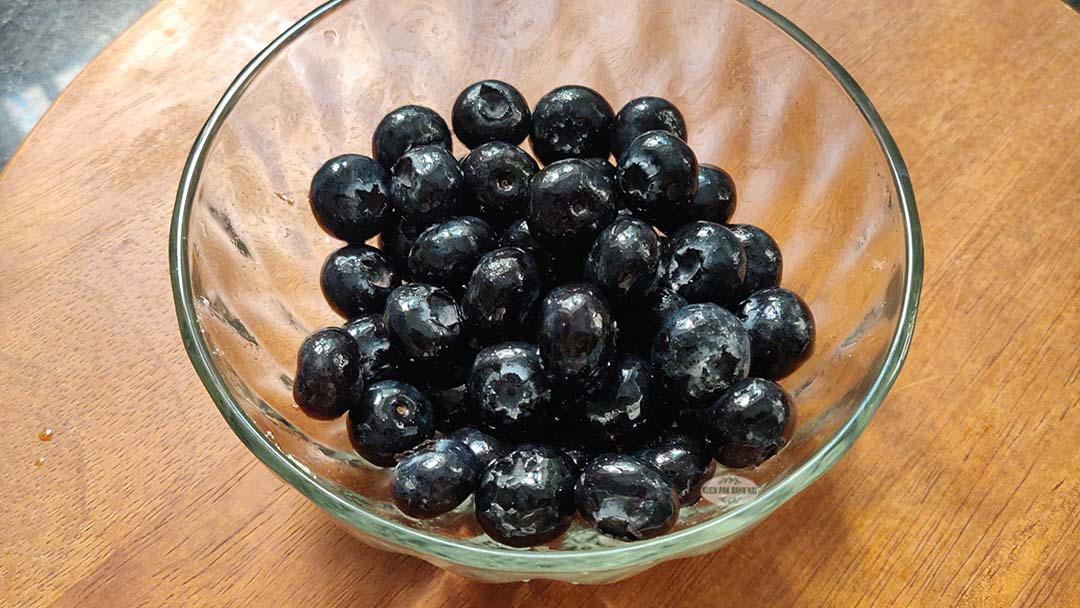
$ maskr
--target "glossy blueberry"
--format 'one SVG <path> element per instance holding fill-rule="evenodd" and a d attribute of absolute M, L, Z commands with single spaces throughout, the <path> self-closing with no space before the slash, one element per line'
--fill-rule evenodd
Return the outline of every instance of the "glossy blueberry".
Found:
<path fill-rule="evenodd" d="M 452 296 L 443 289 L 420 283 L 412 283 L 397 287 L 387 299 L 383 318 L 390 336 L 391 344 L 402 354 L 421 363 L 433 363 L 446 361 L 460 351 L 463 339 L 462 335 L 463 327 L 460 311 Z"/>
<path fill-rule="evenodd" d="M 360 354 L 355 340 L 345 331 L 337 328 L 324 328 L 313 333 L 304 340 L 298 352 L 297 367 L 293 383 L 293 397 L 295 402 L 308 417 L 323 420 L 330 420 L 341 416 L 352 404 L 359 390 L 363 388 L 363 382 L 360 376 Z"/>
<path fill-rule="evenodd" d="M 578 510 L 588 522 L 604 534 L 621 540 L 634 541 L 652 538 L 670 530 L 676 522 L 680 505 L 676 492 L 668 478 L 658 469 L 640 458 L 631 455 L 605 454 L 594 459 L 583 471 L 575 487 L 575 497 Z"/>
<path fill-rule="evenodd" d="M 550 292 L 541 303 L 538 340 L 540 354 L 546 370 L 560 390 L 568 392 L 579 391 L 590 393 L 602 387 L 608 379 L 615 353 L 615 327 L 605 300 L 594 286 L 584 283 L 575 283 L 558 287 Z"/>
<path fill-rule="evenodd" d="M 389 336 L 381 314 L 365 314 L 349 320 L 343 327 L 356 341 L 359 351 L 360 375 L 366 385 L 376 381 L 394 378 L 399 372 L 400 357 L 391 346 Z"/>
<path fill-rule="evenodd" d="M 470 449 L 462 442 L 452 439 L 437 439 L 426 443 L 404 455 L 398 462 L 392 471 L 391 494 L 393 502 L 404 514 L 416 518 L 430 518 L 449 512 L 461 504 L 476 488 L 481 470 L 480 464 Z"/>
<path fill-rule="evenodd" d="M 440 389 L 427 389 L 425 393 L 433 404 L 435 415 L 435 425 L 437 430 L 444 433 L 450 433 L 455 430 L 473 423 L 474 419 L 466 400 L 466 393 L 467 389 L 465 383 L 448 388 Z"/>
<path fill-rule="evenodd" d="M 636 451 L 635 455 L 650 463 L 666 475 L 678 494 L 681 506 L 692 504 L 700 498 L 700 489 L 712 467 L 712 458 L 708 447 L 703 439 L 696 434 L 676 429 L 669 429 L 647 442 Z"/>
<path fill-rule="evenodd" d="M 649 355 L 656 334 L 665 319 L 671 314 L 689 303 L 677 293 L 667 288 L 658 287 L 651 290 L 638 299 L 620 303 L 614 312 L 617 323 L 620 349 L 634 353 Z"/>
<path fill-rule="evenodd" d="M 739 293 L 739 301 L 760 290 L 778 286 L 781 280 L 783 265 L 781 251 L 775 240 L 762 229 L 756 226 L 743 224 L 728 226 L 732 232 L 739 240 L 743 246 L 746 258 L 746 274 Z"/>
<path fill-rule="evenodd" d="M 645 293 L 654 284 L 659 258 L 659 240 L 653 228 L 643 221 L 629 217 L 620 217 L 600 232 L 585 260 L 584 271 L 585 280 L 601 288 L 614 303 Z"/>
<path fill-rule="evenodd" d="M 497 458 L 503 455 L 505 451 L 503 444 L 495 437 L 475 426 L 466 426 L 450 432 L 449 437 L 465 444 L 472 452 L 480 464 L 481 472 Z"/>
<path fill-rule="evenodd" d="M 786 445 L 793 430 L 793 400 L 785 390 L 774 382 L 759 378 L 748 378 L 741 381 L 705 409 L 684 411 L 680 417 L 689 426 L 700 429 L 714 457 L 721 465 L 731 468 L 742 468 L 756 466 L 770 458 Z"/>
<path fill-rule="evenodd" d="M 433 436 L 435 431 L 433 406 L 424 394 L 412 385 L 392 380 L 384 380 L 372 384 L 362 393 L 358 402 L 349 409 L 347 425 L 351 445 L 361 457 L 378 466 L 392 466 L 396 460 L 396 456 L 415 447 Z"/>
<path fill-rule="evenodd" d="M 442 391 L 452 389 L 466 383 L 473 359 L 478 351 L 467 340 L 463 332 L 462 339 L 454 349 L 443 356 L 438 356 L 428 359 L 412 359 L 406 365 L 407 371 L 401 378 L 427 391 Z"/>
<path fill-rule="evenodd" d="M 609 154 L 609 144 L 614 121 L 614 112 L 606 100 L 598 92 L 583 86 L 562 86 L 543 96 L 537 103 L 533 113 L 531 140 L 535 155 L 546 165 L 565 158 L 606 158 Z"/>
<path fill-rule="evenodd" d="M 527 547 L 546 543 L 562 535 L 569 527 L 575 510 L 574 495 L 575 476 L 564 455 L 555 448 L 526 445 L 498 458 L 483 472 L 475 497 L 475 511 L 477 520 L 483 530 L 496 542 L 515 547 Z"/>
<path fill-rule="evenodd" d="M 815 336 L 815 322 L 809 307 L 798 295 L 786 289 L 777 287 L 756 291 L 738 306 L 737 315 L 749 334 L 751 353 L 751 375 L 775 380 L 788 376 L 812 354 Z"/>
<path fill-rule="evenodd" d="M 681 139 L 665 131 L 648 131 L 632 141 L 617 163 L 617 185 L 623 201 L 643 218 L 655 221 L 671 214 L 682 201 L 695 195 L 697 188 L 698 162 L 693 152 Z"/>
<path fill-rule="evenodd" d="M 500 246 L 505 247 L 517 247 L 535 256 L 543 253 L 543 248 L 533 236 L 525 219 L 520 219 L 510 224 L 504 231 L 500 238 Z"/>
<path fill-rule="evenodd" d="M 374 158 L 385 168 L 389 170 L 410 148 L 432 145 L 441 147 L 448 151 L 452 150 L 452 141 L 450 131 L 442 117 L 433 110 L 422 106 L 408 105 L 394 110 L 385 116 L 378 125 L 373 135 L 372 146 Z"/>
<path fill-rule="evenodd" d="M 539 267 L 531 255 L 516 247 L 503 247 L 485 254 L 476 265 L 467 284 L 461 307 L 468 331 L 482 344 L 524 338 L 534 333 L 535 314 L 543 283 L 543 278 Z"/>
<path fill-rule="evenodd" d="M 389 214 L 388 190 L 388 177 L 385 169 L 373 159 L 364 156 L 348 154 L 329 159 L 315 174 L 312 180 L 309 197 L 312 210 L 318 224 L 333 237 L 352 243 L 362 243 L 380 232 Z"/>
<path fill-rule="evenodd" d="M 620 159 L 633 140 L 648 131 L 661 130 L 671 133 L 683 141 L 687 141 L 687 132 L 684 118 L 678 108 L 665 99 L 647 96 L 633 99 L 624 106 L 616 116 L 611 145 L 612 152 L 616 159 Z"/>
<path fill-rule="evenodd" d="M 558 448 L 568 459 L 571 464 L 571 467 L 575 475 L 579 475 L 593 458 L 596 456 L 595 452 L 587 446 L 578 444 L 572 444 L 570 445 L 562 445 Z"/>
<path fill-rule="evenodd" d="M 590 246 L 599 232 L 614 220 L 617 212 L 617 203 L 612 182 L 597 166 L 579 159 L 567 159 L 550 164 L 536 174 L 531 182 L 528 224 L 532 236 L 547 249 L 556 252 L 583 252 Z"/>
<path fill-rule="evenodd" d="M 711 222 L 699 221 L 685 225 L 663 242 L 658 272 L 658 280 L 660 284 L 675 291 L 692 303 L 707 302 L 729 305 L 736 302 L 746 273 L 746 258 L 741 242 L 727 227 Z"/>
<path fill-rule="evenodd" d="M 655 379 L 666 393 L 672 409 L 701 408 L 713 402 L 737 382 L 747 376 L 751 361 L 749 336 L 737 318 L 717 304 L 690 304 L 667 317 L 656 336 L 651 357 Z"/>
<path fill-rule="evenodd" d="M 466 216 L 447 219 L 431 225 L 421 233 L 413 245 L 408 257 L 409 269 L 416 281 L 445 287 L 452 292 L 460 293 L 481 256 L 495 246 L 495 236 L 488 224 L 479 218 Z"/>
<path fill-rule="evenodd" d="M 657 224 L 664 232 L 673 232 L 683 225 L 695 221 L 709 221 L 726 225 L 734 213 L 736 205 L 736 189 L 733 179 L 723 170 L 713 165 L 700 164 L 697 178 L 698 190 L 693 196 L 678 203 L 671 213 L 657 218 Z"/>
<path fill-rule="evenodd" d="M 550 426 L 556 414 L 556 408 L 552 398 L 552 392 L 535 345 L 522 342 L 509 342 L 482 349 L 474 360 L 467 387 L 467 398 L 476 418 L 486 426 L 502 436 L 521 436 L 538 432 Z"/>
<path fill-rule="evenodd" d="M 402 217 L 404 221 L 420 226 L 429 224 L 439 219 L 460 214 L 463 177 L 456 159 L 444 148 L 436 146 L 422 146 L 410 149 L 394 164 L 391 173 L 389 199 L 393 207 Z"/>
<path fill-rule="evenodd" d="M 391 262 L 377 249 L 364 245 L 349 245 L 332 253 L 325 262 L 322 268 L 320 279 L 321 288 L 325 298 L 335 312 L 346 318 L 380 310 L 391 291 L 400 285 L 400 280 Z"/>
<path fill-rule="evenodd" d="M 622 354 L 615 362 L 612 377 L 608 384 L 593 396 L 576 399 L 567 397 L 567 406 L 576 434 L 591 445 L 608 449 L 618 446 L 635 444 L 665 425 L 670 425 L 673 417 L 669 415 L 669 408 L 653 395 L 653 384 L 651 368 L 648 362 L 632 355 Z"/>
<path fill-rule="evenodd" d="M 378 237 L 378 247 L 393 264 L 398 275 L 403 281 L 410 279 L 407 258 L 413 244 L 423 229 L 402 221 L 395 216 L 385 227 Z"/>
<path fill-rule="evenodd" d="M 470 148 L 474 148 L 488 142 L 498 141 L 515 145 L 521 143 L 530 132 L 532 122 L 529 107 L 525 99 L 517 89 L 507 83 L 496 80 L 487 80 L 471 84 L 460 94 L 455 102 L 452 112 L 452 122 L 455 133 L 460 141 Z"/>
<path fill-rule="evenodd" d="M 478 146 L 463 159 L 461 166 L 464 179 L 464 203 L 469 212 L 481 217 L 494 226 L 505 226 L 525 216 L 528 209 L 529 183 L 539 168 L 535 161 L 526 152 L 514 145 L 501 142 L 492 142 Z"/>

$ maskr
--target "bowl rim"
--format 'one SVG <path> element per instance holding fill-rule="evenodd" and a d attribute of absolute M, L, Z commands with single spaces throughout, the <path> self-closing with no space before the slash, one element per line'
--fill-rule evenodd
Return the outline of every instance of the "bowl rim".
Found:
<path fill-rule="evenodd" d="M 872 130 L 887 161 L 903 218 L 906 266 L 899 317 L 882 366 L 868 392 L 844 426 L 820 449 L 783 479 L 752 500 L 709 521 L 654 539 L 613 547 L 568 551 L 551 551 L 487 547 L 469 544 L 389 521 L 368 512 L 332 492 L 316 476 L 263 435 L 230 394 L 211 359 L 210 350 L 198 327 L 187 250 L 189 220 L 202 167 L 215 135 L 251 81 L 282 48 L 325 15 L 348 0 L 328 0 L 285 30 L 251 60 L 230 84 L 198 134 L 183 169 L 171 223 L 169 249 L 171 283 L 180 331 L 188 357 L 216 406 L 239 439 L 276 474 L 337 520 L 408 552 L 483 571 L 524 572 L 565 575 L 619 570 L 688 553 L 713 541 L 734 536 L 755 524 L 820 477 L 848 450 L 882 402 L 902 368 L 913 335 L 923 275 L 923 242 L 910 175 L 896 144 L 873 104 L 848 72 L 812 38 L 782 15 L 757 0 L 735 0 L 775 25 L 817 59 L 846 91 Z"/>

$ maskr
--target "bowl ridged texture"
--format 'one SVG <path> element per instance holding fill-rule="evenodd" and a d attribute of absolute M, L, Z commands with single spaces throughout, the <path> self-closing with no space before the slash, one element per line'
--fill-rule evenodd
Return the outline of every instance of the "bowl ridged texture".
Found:
<path fill-rule="evenodd" d="M 323 6 L 263 52 L 226 95 L 197 142 L 179 193 L 171 252 L 180 325 L 192 360 L 227 420 L 257 456 L 358 536 L 378 547 L 407 552 L 458 573 L 494 581 L 548 578 L 597 583 L 627 576 L 667 559 L 706 552 L 734 539 L 831 466 L 861 431 L 899 370 L 912 329 L 921 273 L 921 248 L 913 199 L 902 162 L 877 115 L 848 78 L 785 21 L 753 2 L 703 0 L 673 3 L 626 0 L 614 11 L 609 0 L 523 0 L 492 3 L 484 0 L 355 1 Z M 401 515 L 387 499 L 387 471 L 373 468 L 350 451 L 344 422 L 307 420 L 293 405 L 290 390 L 298 345 L 313 328 L 341 324 L 319 293 L 319 269 L 327 255 L 341 245 L 318 229 L 306 200 L 310 177 L 326 158 L 345 153 L 370 154 L 371 133 L 384 113 L 407 102 L 430 106 L 449 120 L 451 104 L 464 86 L 484 78 L 498 78 L 517 86 L 531 103 L 559 84 L 584 84 L 601 92 L 616 109 L 635 96 L 658 95 L 677 103 L 687 119 L 690 143 L 701 162 L 720 165 L 735 178 L 740 198 L 734 222 L 759 224 L 780 243 L 784 257 L 784 286 L 802 295 L 814 311 L 818 334 L 813 358 L 781 383 L 797 400 L 798 429 L 786 450 L 757 469 L 737 472 L 762 487 L 758 499 L 735 508 L 703 501 L 684 510 L 673 534 L 631 545 L 603 537 L 577 521 L 568 535 L 546 549 L 510 550 L 486 538 L 471 517 L 471 500 L 450 514 L 422 523 Z"/>

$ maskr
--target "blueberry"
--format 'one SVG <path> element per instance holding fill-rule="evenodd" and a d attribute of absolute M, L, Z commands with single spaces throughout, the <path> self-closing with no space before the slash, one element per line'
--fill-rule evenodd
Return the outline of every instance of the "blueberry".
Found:
<path fill-rule="evenodd" d="M 481 470 L 481 466 L 471 450 L 462 442 L 451 439 L 439 439 L 429 442 L 404 455 L 392 471 L 391 496 L 394 503 L 404 514 L 416 518 L 430 518 L 449 512 L 461 504 L 475 490 Z"/>
<path fill-rule="evenodd" d="M 327 259 L 322 267 L 320 281 L 322 292 L 333 310 L 340 315 L 347 318 L 357 316 L 361 314 L 380 310 L 391 291 L 400 285 L 400 280 L 389 260 L 377 249 L 364 245 L 349 245 L 332 253 Z"/>
<path fill-rule="evenodd" d="M 601 387 L 608 379 L 615 353 L 615 328 L 608 307 L 601 294 L 591 284 L 575 283 L 558 287 L 550 292 L 541 303 L 538 340 L 540 353 L 547 371 L 559 389 L 568 392 L 580 391 L 591 393 Z"/>
<path fill-rule="evenodd" d="M 648 131 L 633 140 L 619 159 L 617 166 L 617 183 L 623 202 L 650 221 L 661 219 L 673 213 L 684 200 L 694 196 L 698 187 L 698 162 L 692 150 L 678 137 L 665 131 Z"/>
<path fill-rule="evenodd" d="M 397 287 L 387 299 L 384 314 L 384 322 L 390 335 L 391 344 L 404 355 L 421 363 L 438 363 L 447 361 L 459 352 L 463 343 L 461 314 L 456 302 L 445 290 L 421 283 L 412 283 Z"/>
<path fill-rule="evenodd" d="M 495 237 L 487 223 L 477 217 L 455 217 L 433 224 L 421 233 L 413 245 L 408 257 L 409 269 L 416 281 L 445 287 L 452 292 L 460 293 L 481 256 L 495 246 Z"/>
<path fill-rule="evenodd" d="M 438 389 L 428 389 L 426 393 L 433 405 L 435 416 L 435 425 L 437 430 L 444 433 L 450 433 L 457 429 L 473 423 L 474 419 L 466 400 L 467 387 L 464 383 L 450 388 Z"/>
<path fill-rule="evenodd" d="M 362 243 L 380 232 L 390 212 L 388 200 L 388 177 L 384 168 L 371 158 L 349 154 L 330 159 L 314 175 L 310 189 L 310 204 L 316 220 L 323 229 L 333 237 L 352 243 Z"/>
<path fill-rule="evenodd" d="M 404 220 L 415 225 L 427 225 L 436 220 L 458 214 L 461 209 L 461 196 L 463 176 L 456 160 L 446 149 L 435 146 L 423 146 L 410 149 L 394 164 L 391 173 L 389 199 L 394 208 Z"/>
<path fill-rule="evenodd" d="M 614 112 L 606 100 L 598 92 L 583 86 L 563 86 L 544 95 L 537 103 L 533 113 L 531 140 L 535 154 L 546 165 L 565 158 L 606 158 L 609 154 L 609 143 L 614 121 Z"/>
<path fill-rule="evenodd" d="M 659 130 L 671 133 L 683 141 L 687 141 L 687 131 L 684 118 L 679 109 L 666 99 L 645 96 L 631 100 L 616 115 L 612 138 L 611 149 L 616 159 L 620 159 L 633 140 L 648 131 Z"/>
<path fill-rule="evenodd" d="M 407 258 L 413 244 L 423 229 L 402 221 L 396 216 L 385 226 L 378 239 L 378 247 L 393 264 L 398 275 L 403 281 L 411 279 L 408 272 Z"/>
<path fill-rule="evenodd" d="M 448 151 L 452 149 L 451 134 L 443 118 L 433 110 L 422 106 L 408 105 L 394 110 L 385 116 L 377 126 L 373 136 L 372 144 L 373 156 L 384 168 L 389 169 L 411 148 L 430 145 L 438 146 Z"/>
<path fill-rule="evenodd" d="M 531 126 L 531 113 L 526 101 L 519 91 L 507 83 L 496 80 L 486 80 L 470 85 L 460 94 L 455 102 L 452 112 L 452 122 L 455 134 L 470 149 L 488 142 L 498 141 L 516 145 L 521 143 L 529 133 Z"/>
<path fill-rule="evenodd" d="M 701 430 L 714 458 L 723 466 L 731 468 L 743 468 L 757 466 L 773 456 L 787 444 L 793 429 L 793 400 L 784 389 L 772 381 L 759 378 L 748 378 L 741 381 L 705 409 L 684 411 L 680 417 L 687 424 Z"/>
<path fill-rule="evenodd" d="M 664 320 L 671 314 L 689 304 L 683 297 L 668 288 L 656 287 L 648 292 L 639 299 L 621 303 L 614 312 L 617 321 L 619 344 L 620 349 L 648 356 L 655 337 Z"/>
<path fill-rule="evenodd" d="M 707 303 L 688 305 L 667 317 L 656 336 L 651 356 L 655 378 L 666 393 L 673 410 L 704 407 L 714 401 L 737 382 L 747 376 L 751 361 L 749 336 L 736 317 L 718 305 Z"/>
<path fill-rule="evenodd" d="M 743 246 L 746 258 L 746 275 L 739 291 L 740 301 L 757 291 L 767 288 L 778 286 L 782 277 L 783 262 L 781 252 L 777 243 L 767 232 L 757 226 L 742 224 L 728 226 L 732 232 L 739 240 Z"/>
<path fill-rule="evenodd" d="M 472 452 L 480 464 L 481 472 L 485 469 L 497 458 L 503 455 L 505 451 L 504 447 L 498 439 L 475 426 L 466 426 L 450 432 L 449 437 L 465 444 Z"/>
<path fill-rule="evenodd" d="M 521 436 L 542 431 L 550 425 L 556 413 L 551 390 L 535 345 L 522 342 L 509 342 L 487 348 L 481 351 L 474 360 L 468 383 L 467 398 L 476 417 L 486 426 L 504 436 Z"/>
<path fill-rule="evenodd" d="M 594 459 L 583 471 L 575 487 L 575 497 L 578 510 L 588 522 L 603 534 L 622 540 L 632 541 L 648 539 L 663 534 L 673 527 L 678 517 L 679 501 L 672 484 L 662 472 L 642 459 L 631 455 L 605 454 Z"/>
<path fill-rule="evenodd" d="M 670 213 L 657 218 L 657 225 L 666 232 L 673 232 L 686 223 L 697 221 L 709 221 L 722 224 L 727 223 L 734 213 L 736 205 L 736 189 L 733 179 L 723 170 L 713 165 L 699 164 L 697 181 L 697 192 L 691 197 L 679 202 Z"/>
<path fill-rule="evenodd" d="M 384 380 L 373 384 L 363 391 L 358 402 L 349 409 L 347 423 L 350 442 L 359 455 L 373 464 L 384 467 L 394 465 L 397 455 L 417 446 L 435 434 L 433 406 L 425 395 L 412 385 L 392 380 Z"/>
<path fill-rule="evenodd" d="M 668 430 L 648 441 L 636 451 L 635 455 L 650 463 L 666 475 L 678 494 L 681 505 L 691 505 L 700 498 L 700 489 L 711 468 L 712 460 L 709 449 L 704 440 L 697 434 L 675 429 Z"/>
<path fill-rule="evenodd" d="M 296 373 L 293 384 L 293 397 L 296 403 L 308 417 L 323 420 L 331 420 L 343 415 L 355 399 L 358 391 L 364 386 L 360 374 L 360 354 L 355 340 L 345 331 L 337 328 L 324 328 L 313 333 L 304 340 L 298 352 Z"/>
<path fill-rule="evenodd" d="M 737 315 L 749 334 L 751 353 L 751 375 L 776 380 L 789 375 L 812 354 L 815 336 L 815 322 L 809 307 L 798 295 L 784 288 L 769 288 L 755 292 L 737 307 Z"/>
<path fill-rule="evenodd" d="M 516 247 L 504 247 L 485 254 L 476 266 L 469 279 L 461 305 L 462 313 L 470 333 L 482 344 L 515 339 L 522 339 L 535 332 L 535 314 L 543 283 L 541 271 L 531 255 Z"/>
<path fill-rule="evenodd" d="M 628 217 L 620 217 L 600 232 L 585 260 L 584 271 L 585 280 L 601 288 L 614 303 L 645 293 L 654 284 L 659 258 L 659 241 L 655 230 L 643 221 Z"/>
<path fill-rule="evenodd" d="M 500 238 L 500 246 L 505 247 L 517 247 L 535 256 L 543 255 L 544 249 L 533 236 L 526 220 L 520 219 L 510 224 L 505 230 Z"/>
<path fill-rule="evenodd" d="M 617 203 L 612 183 L 600 168 L 579 159 L 567 159 L 550 164 L 535 175 L 530 185 L 530 198 L 528 224 L 532 236 L 546 248 L 556 252 L 581 252 L 587 249 L 600 231 L 614 220 L 617 212 Z"/>
<path fill-rule="evenodd" d="M 730 305 L 736 303 L 746 272 L 746 258 L 741 242 L 728 228 L 712 222 L 699 221 L 685 225 L 663 242 L 658 272 L 659 283 L 677 292 L 691 303 L 712 302 L 724 305 Z"/>
<path fill-rule="evenodd" d="M 651 367 L 648 362 L 632 355 L 622 354 L 615 363 L 612 377 L 608 385 L 594 396 L 577 399 L 568 398 L 568 414 L 572 419 L 576 434 L 592 445 L 608 449 L 623 445 L 633 445 L 672 421 L 666 405 L 654 397 Z"/>
<path fill-rule="evenodd" d="M 571 445 L 563 445 L 558 448 L 566 457 L 570 463 L 575 476 L 580 474 L 588 464 L 596 455 L 594 452 L 584 445 L 573 444 Z"/>
<path fill-rule="evenodd" d="M 366 314 L 351 319 L 344 325 L 344 329 L 353 337 L 358 346 L 359 353 L 360 375 L 366 385 L 379 380 L 391 379 L 397 375 L 400 362 L 398 354 L 391 346 L 388 332 L 381 314 Z"/>
<path fill-rule="evenodd" d="M 525 151 L 511 144 L 500 142 L 490 142 L 477 147 L 460 162 L 464 180 L 464 204 L 470 207 L 470 212 L 480 216 L 494 226 L 503 227 L 525 216 L 528 206 L 530 180 L 539 169 L 535 161 Z"/>
<path fill-rule="evenodd" d="M 574 497 L 575 476 L 563 454 L 554 448 L 525 445 L 493 461 L 481 476 L 475 499 L 476 518 L 482 529 L 496 542 L 515 547 L 525 547 L 547 543 L 562 535 L 569 527 L 575 510 Z"/>

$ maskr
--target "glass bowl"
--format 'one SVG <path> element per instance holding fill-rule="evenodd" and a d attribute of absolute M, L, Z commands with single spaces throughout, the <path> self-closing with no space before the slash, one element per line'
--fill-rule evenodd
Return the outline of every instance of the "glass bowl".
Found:
<path fill-rule="evenodd" d="M 909 176 L 895 144 L 869 100 L 839 64 L 791 22 L 753 0 L 630 1 L 576 0 L 489 1 L 485 0 L 336 0 L 323 5 L 287 30 L 256 57 L 231 84 L 194 143 L 178 192 L 170 242 L 171 275 L 180 327 L 190 360 L 229 425 L 256 457 L 358 537 L 379 548 L 411 554 L 458 574 L 495 582 L 547 578 L 594 584 L 626 577 L 668 559 L 707 553 L 735 539 L 823 474 L 848 450 L 883 399 L 901 368 L 913 330 L 922 271 L 921 239 Z M 758 493 L 742 504 L 705 501 L 684 509 L 676 530 L 655 539 L 629 544 L 600 536 L 578 521 L 564 538 L 548 546 L 516 550 L 493 543 L 472 521 L 471 502 L 436 520 L 418 521 L 401 515 L 388 500 L 387 475 L 351 453 L 343 420 L 323 422 L 306 419 L 292 403 L 291 381 L 298 345 L 312 329 L 341 323 L 324 302 L 317 282 L 322 261 L 337 246 L 314 222 L 306 196 L 311 175 L 328 157 L 349 152 L 369 153 L 372 129 L 388 110 L 409 103 L 428 105 L 446 117 L 459 90 L 486 77 L 516 84 L 531 102 L 559 84 L 584 84 L 598 90 L 617 108 L 636 95 L 659 95 L 676 102 L 687 118 L 690 142 L 701 161 L 720 165 L 734 176 L 740 193 L 735 222 L 760 224 L 780 242 L 785 258 L 783 284 L 804 296 L 817 318 L 817 343 L 812 358 L 782 383 L 796 399 L 798 425 L 792 441 L 779 455 L 756 469 L 733 472 Z"/>

